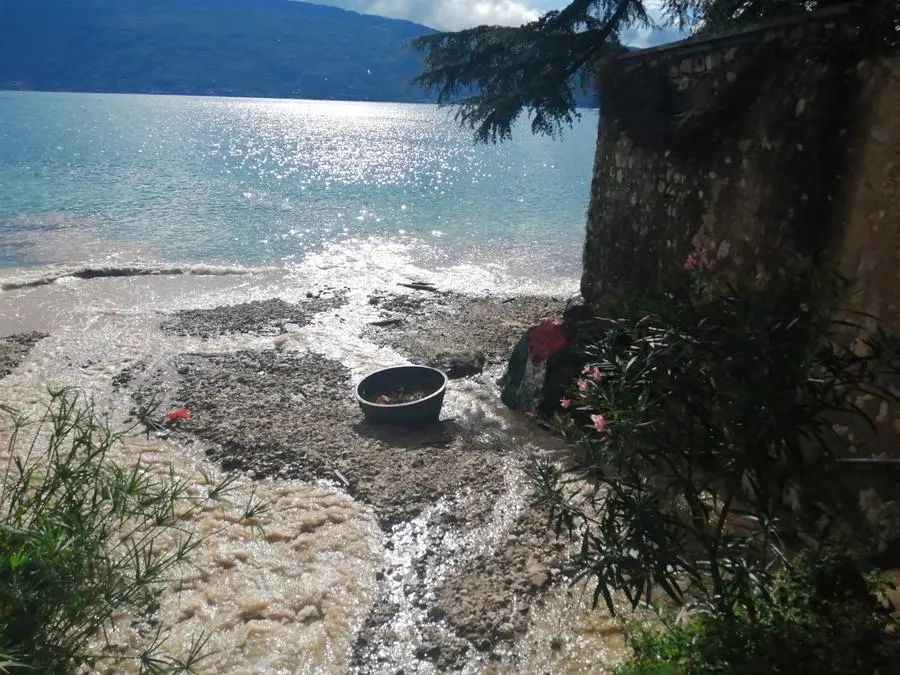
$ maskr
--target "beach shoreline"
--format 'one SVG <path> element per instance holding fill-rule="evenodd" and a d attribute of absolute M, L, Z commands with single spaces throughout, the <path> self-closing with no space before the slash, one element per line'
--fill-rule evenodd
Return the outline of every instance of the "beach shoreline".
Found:
<path fill-rule="evenodd" d="M 342 671 L 364 673 L 413 668 L 418 671 L 523 672 L 539 667 L 597 665 L 598 652 L 615 663 L 622 637 L 609 626 L 597 638 L 563 623 L 568 550 L 546 527 L 545 516 L 530 508 L 524 467 L 536 453 L 559 447 L 559 442 L 500 405 L 496 384 L 512 345 L 528 327 L 563 312 L 564 297 L 468 295 L 425 286 L 374 288 L 364 300 L 340 287 L 311 288 L 292 302 L 276 298 L 198 309 L 177 310 L 157 319 L 159 332 L 187 340 L 194 348 L 174 351 L 162 359 L 134 359 L 109 377 L 109 388 L 136 401 L 155 399 L 191 410 L 191 419 L 172 439 L 228 471 L 238 471 L 254 480 L 326 484 L 369 509 L 382 534 L 383 562 L 374 574 L 374 593 Z M 450 356 L 479 357 L 483 371 L 452 381 L 440 425 L 419 431 L 392 431 L 365 424 L 352 396 L 353 385 L 367 367 L 352 359 L 360 341 L 371 345 L 383 365 L 405 360 L 439 365 Z M 29 339 L 13 337 L 0 340 L 0 362 L 27 363 Z M 551 604 L 561 623 L 554 630 L 541 625 L 541 615 Z M 569 620 L 579 623 L 585 615 L 575 610 Z"/>

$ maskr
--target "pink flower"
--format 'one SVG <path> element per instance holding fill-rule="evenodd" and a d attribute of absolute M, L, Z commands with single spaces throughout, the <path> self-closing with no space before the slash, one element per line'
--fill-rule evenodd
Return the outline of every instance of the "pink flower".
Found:
<path fill-rule="evenodd" d="M 589 386 L 589 382 L 587 380 L 583 379 L 579 379 L 577 382 L 578 389 L 582 392 L 586 392 L 587 391 Z"/>
<path fill-rule="evenodd" d="M 566 398 L 562 398 L 560 401 L 560 405 L 564 408 L 568 409 L 572 402 L 571 399 Z"/>
<path fill-rule="evenodd" d="M 711 262 L 704 252 L 698 249 L 696 249 L 688 255 L 684 263 L 684 269 L 688 270 L 703 269 L 711 267 Z"/>
<path fill-rule="evenodd" d="M 600 380 L 602 376 L 602 372 L 598 366 L 592 366 L 586 368 L 585 372 L 589 377 L 595 381 Z"/>
<path fill-rule="evenodd" d="M 599 414 L 595 414 L 590 416 L 590 418 L 594 426 L 597 431 L 604 431 L 606 426 L 606 422 L 604 416 Z"/>
<path fill-rule="evenodd" d="M 570 428 L 575 426 L 575 420 L 570 418 L 568 421 L 568 422 L 567 426 L 570 427 Z"/>

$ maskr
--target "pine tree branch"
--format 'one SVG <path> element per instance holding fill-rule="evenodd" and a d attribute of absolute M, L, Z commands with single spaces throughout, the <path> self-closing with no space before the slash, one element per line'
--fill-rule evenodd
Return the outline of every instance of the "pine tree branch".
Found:
<path fill-rule="evenodd" d="M 441 33 L 420 37 L 412 42 L 412 48 L 425 53 L 425 69 L 412 83 L 437 93 L 438 103 L 458 106 L 456 120 L 473 131 L 478 142 L 496 142 L 510 137 L 513 124 L 524 111 L 532 118 L 532 132 L 554 136 L 578 117 L 574 92 L 576 73 L 591 68 L 602 55 L 618 45 L 618 35 L 623 25 L 647 20 L 642 0 L 574 0 L 567 7 L 519 28 L 482 26 L 454 33 Z M 590 13 L 598 9 L 603 15 L 599 20 Z"/>
<path fill-rule="evenodd" d="M 627 28 L 676 24 L 679 28 L 715 25 L 718 29 L 785 13 L 809 11 L 841 0 L 663 0 L 655 9 L 663 14 L 654 19 L 647 10 L 649 0 L 573 0 L 566 6 L 518 28 L 483 26 L 453 33 L 447 32 L 424 36 L 411 41 L 412 48 L 425 53 L 424 70 L 411 84 L 437 93 L 438 103 L 457 106 L 456 120 L 474 131 L 477 142 L 498 141 L 510 138 L 513 124 L 524 111 L 532 118 L 532 132 L 554 135 L 578 118 L 574 91 L 576 75 L 580 72 L 582 82 L 591 81 L 602 57 L 621 49 L 619 37 Z M 895 0 L 872 0 L 883 4 Z"/>

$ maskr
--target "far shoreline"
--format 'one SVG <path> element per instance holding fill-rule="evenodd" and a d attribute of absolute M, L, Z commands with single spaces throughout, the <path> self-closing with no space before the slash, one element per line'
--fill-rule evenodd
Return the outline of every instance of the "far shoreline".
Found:
<path fill-rule="evenodd" d="M 434 99 L 421 100 L 415 99 L 368 99 L 308 98 L 252 95 L 215 92 L 204 93 L 202 92 L 142 91 L 89 90 L 4 88 L 0 87 L 0 94 L 18 93 L 39 94 L 75 94 L 113 96 L 161 96 L 166 97 L 239 99 L 269 101 L 284 101 L 336 103 L 385 104 L 395 105 L 400 104 L 407 105 L 452 108 L 452 103 L 440 104 Z M 578 111 L 598 111 L 600 106 L 577 106 Z"/>

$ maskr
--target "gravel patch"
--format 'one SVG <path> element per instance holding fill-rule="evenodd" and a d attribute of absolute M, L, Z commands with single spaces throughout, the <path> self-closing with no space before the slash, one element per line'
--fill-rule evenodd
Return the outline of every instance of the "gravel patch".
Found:
<path fill-rule="evenodd" d="M 444 368 L 449 359 L 459 354 L 483 356 L 488 366 L 500 364 L 507 358 L 512 348 L 526 329 L 548 318 L 561 316 L 566 304 L 566 299 L 537 297 L 519 297 L 507 298 L 475 297 L 449 293 L 423 293 L 394 296 L 382 291 L 371 294 L 369 302 L 380 309 L 381 322 L 391 323 L 370 326 L 364 334 L 374 342 L 397 350 L 412 361 Z"/>
<path fill-rule="evenodd" d="M 275 335 L 285 332 L 290 325 L 299 326 L 307 325 L 316 314 L 343 306 L 347 301 L 345 291 L 329 289 L 316 294 L 309 292 L 305 301 L 292 304 L 279 299 L 273 299 L 207 309 L 196 309 L 180 311 L 161 324 L 160 328 L 165 332 L 182 335 L 213 337 L 237 333 Z"/>
<path fill-rule="evenodd" d="M 533 603 L 565 566 L 565 548 L 547 528 L 543 516 L 529 509 L 521 475 L 526 455 L 486 421 L 447 420 L 432 428 L 406 431 L 367 426 L 352 396 L 351 373 L 341 364 L 317 354 L 270 348 L 223 354 L 184 353 L 158 373 L 148 373 L 140 380 L 166 392 L 135 392 L 136 398 L 162 394 L 171 405 L 189 408 L 192 418 L 178 433 L 191 436 L 227 470 L 240 470 L 252 476 L 328 481 L 371 506 L 384 533 L 386 563 L 379 577 L 378 597 L 354 648 L 353 673 L 395 672 L 402 669 L 448 672 L 493 667 L 501 659 L 494 647 L 516 643 L 529 625 Z M 449 352 L 474 351 L 499 364 L 527 326 L 561 312 L 563 301 L 540 298 L 490 299 L 429 292 L 425 296 L 377 294 L 369 301 L 399 323 L 366 329 L 367 338 L 396 348 L 412 360 L 424 361 Z M 275 300 L 181 314 L 174 319 L 179 329 L 197 334 L 239 330 L 265 332 L 334 307 L 334 297 L 297 307 Z M 136 373 L 128 371 L 117 382 L 127 387 Z"/>

